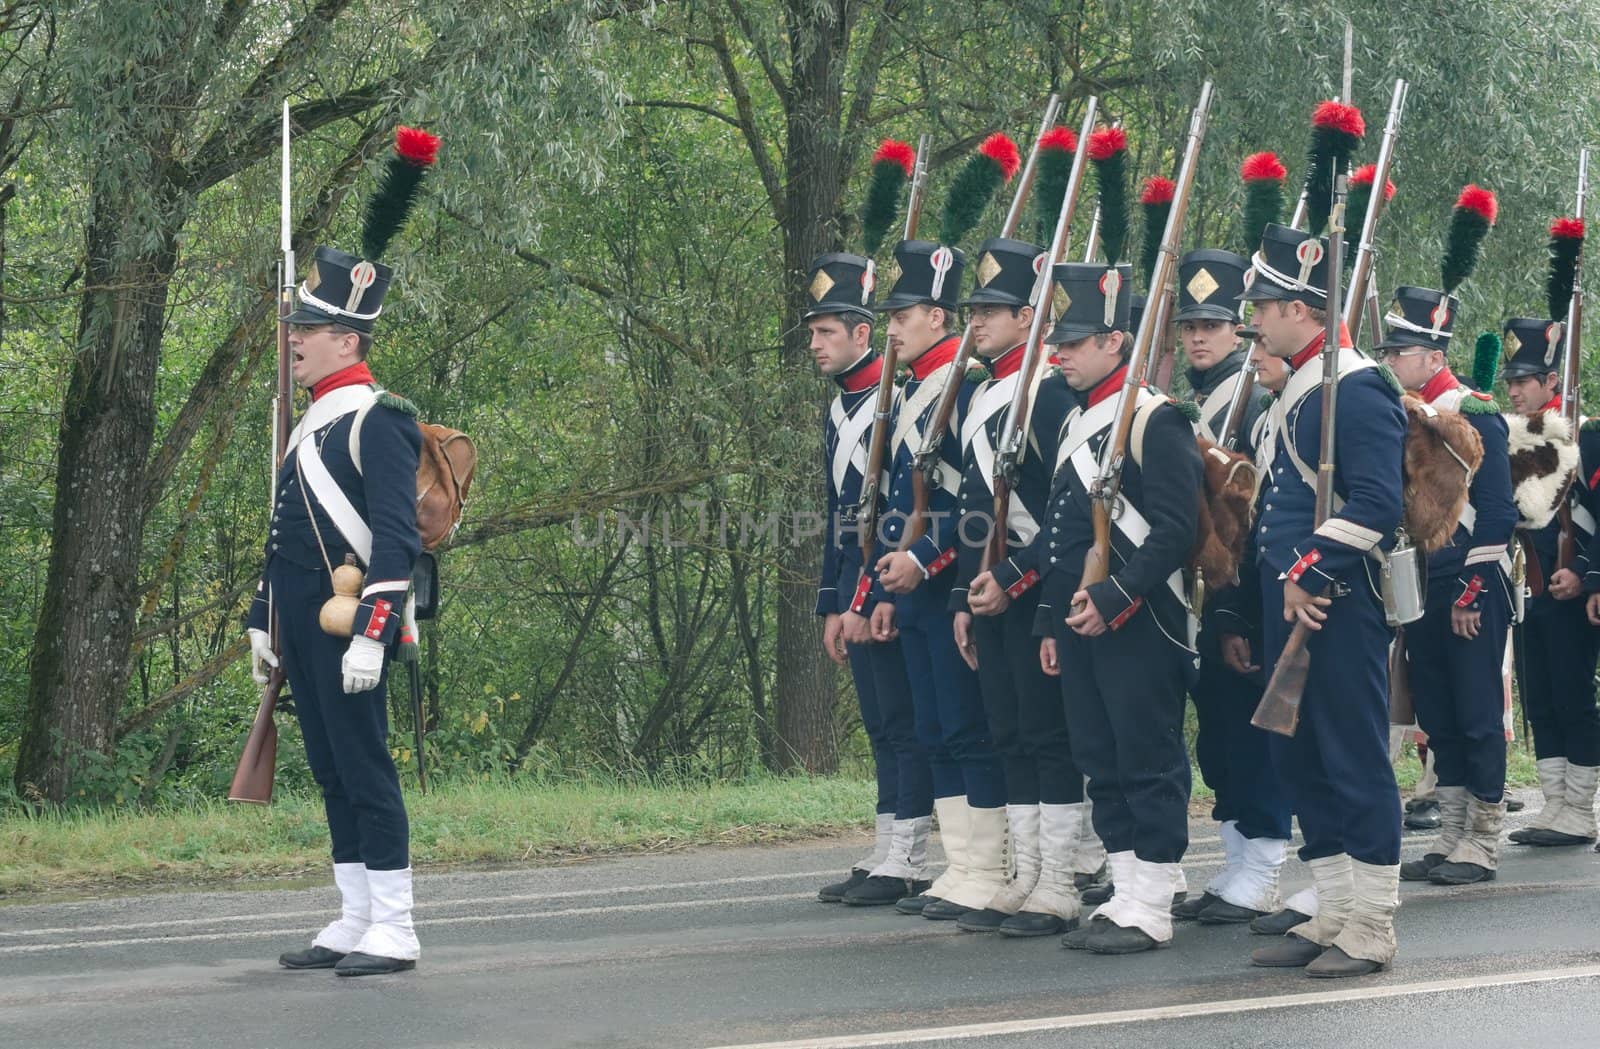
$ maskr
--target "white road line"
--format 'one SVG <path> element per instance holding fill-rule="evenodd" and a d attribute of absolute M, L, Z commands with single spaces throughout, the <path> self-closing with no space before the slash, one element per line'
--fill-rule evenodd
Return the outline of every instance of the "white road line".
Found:
<path fill-rule="evenodd" d="M 862 1049 L 950 1040 L 960 1040 L 1276 1010 L 1377 999 L 1410 997 L 1459 991 L 1600 978 L 1600 963 L 1566 968 L 1417 982 L 1385 986 L 1363 986 L 1327 991 L 1031 1019 L 892 1031 L 876 1033 L 721 1046 L 714 1049 Z"/>
<path fill-rule="evenodd" d="M 417 919 L 415 923 L 418 927 L 433 927 L 608 914 L 642 913 L 719 906 L 796 901 L 814 899 L 814 894 L 807 892 L 777 895 L 767 894 L 699 900 L 658 902 L 505 914 L 501 913 Z M 292 928 L 237 930 L 212 933 L 74 941 L 43 944 L 0 945 L 0 955 L 8 955 L 90 948 L 116 947 L 281 937 L 302 937 L 310 930 L 297 926 Z"/>

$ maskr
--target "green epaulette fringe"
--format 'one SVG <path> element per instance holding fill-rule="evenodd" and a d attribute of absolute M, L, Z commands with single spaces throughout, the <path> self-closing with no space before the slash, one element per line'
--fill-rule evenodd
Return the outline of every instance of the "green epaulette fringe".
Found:
<path fill-rule="evenodd" d="M 1385 364 L 1379 364 L 1376 369 L 1397 397 L 1403 396 L 1406 392 L 1403 386 L 1389 366 Z"/>
<path fill-rule="evenodd" d="M 379 406 L 389 408 L 403 413 L 416 418 L 420 413 L 416 406 L 409 400 L 396 394 L 386 391 L 378 393 L 375 403 Z"/>
<path fill-rule="evenodd" d="M 1457 409 L 1462 414 L 1485 415 L 1498 414 L 1502 410 L 1500 405 L 1491 397 L 1486 397 L 1469 392 L 1462 397 Z"/>
<path fill-rule="evenodd" d="M 1192 401 L 1169 398 L 1170 403 L 1175 407 L 1192 423 L 1200 422 L 1201 414 L 1199 405 Z"/>

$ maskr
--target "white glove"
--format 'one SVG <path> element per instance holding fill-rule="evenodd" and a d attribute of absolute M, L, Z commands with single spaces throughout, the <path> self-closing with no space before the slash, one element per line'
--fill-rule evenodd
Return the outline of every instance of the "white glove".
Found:
<path fill-rule="evenodd" d="M 342 661 L 343 691 L 348 694 L 354 694 L 372 689 L 377 685 L 383 669 L 386 647 L 378 642 L 362 636 L 353 637 Z"/>
<path fill-rule="evenodd" d="M 259 685 L 265 685 L 268 680 L 268 668 L 278 668 L 279 660 L 272 650 L 269 634 L 265 631 L 251 627 L 247 632 L 250 644 L 251 668 L 252 679 Z"/>

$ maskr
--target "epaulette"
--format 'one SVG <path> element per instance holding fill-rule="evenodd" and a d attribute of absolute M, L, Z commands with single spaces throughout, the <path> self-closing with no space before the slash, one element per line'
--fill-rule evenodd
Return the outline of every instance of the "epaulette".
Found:
<path fill-rule="evenodd" d="M 983 382 L 990 377 L 989 370 L 981 365 L 972 365 L 966 369 L 964 377 L 965 382 L 974 384 Z"/>
<path fill-rule="evenodd" d="M 1501 408 L 1492 396 L 1476 391 L 1469 391 L 1460 399 L 1458 410 L 1461 414 L 1484 415 L 1498 414 Z"/>
<path fill-rule="evenodd" d="M 910 367 L 906 365 L 900 365 L 896 367 L 893 381 L 895 386 L 904 386 L 910 378 L 912 373 Z"/>
<path fill-rule="evenodd" d="M 1269 409 L 1276 400 L 1276 395 L 1269 391 L 1263 393 L 1259 399 L 1258 403 L 1262 410 Z"/>
<path fill-rule="evenodd" d="M 1600 430 L 1600 417 L 1585 419 L 1579 430 L 1586 432 L 1592 432 Z"/>
<path fill-rule="evenodd" d="M 1385 364 L 1377 364 L 1377 371 L 1397 397 L 1402 397 L 1406 392 L 1403 386 L 1389 366 Z"/>
<path fill-rule="evenodd" d="M 420 414 L 416 406 L 409 400 L 396 394 L 386 391 L 379 393 L 375 401 L 376 405 L 392 409 L 416 418 Z"/>
<path fill-rule="evenodd" d="M 1194 402 L 1169 397 L 1168 402 L 1180 412 L 1190 423 L 1196 423 L 1200 421 L 1201 413 L 1199 405 Z"/>
<path fill-rule="evenodd" d="M 1062 370 L 1059 364 L 1050 364 L 1046 369 L 1046 377 L 1051 378 L 1058 378 L 1063 376 Z"/>

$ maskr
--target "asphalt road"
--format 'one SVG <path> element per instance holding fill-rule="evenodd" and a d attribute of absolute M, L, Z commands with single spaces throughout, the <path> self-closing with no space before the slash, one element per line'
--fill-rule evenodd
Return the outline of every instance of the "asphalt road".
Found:
<path fill-rule="evenodd" d="M 1110 959 L 1060 950 L 1056 938 L 1021 942 L 960 932 L 951 924 L 814 902 L 814 886 L 840 873 L 863 851 L 865 837 L 817 845 L 680 852 L 542 869 L 423 875 L 418 879 L 418 926 L 425 953 L 414 974 L 354 980 L 277 969 L 277 952 L 304 944 L 337 905 L 331 886 L 273 886 L 245 891 L 176 892 L 0 906 L 0 1043 L 8 1047 L 284 1047 L 319 1043 L 347 1047 L 715 1047 L 1025 1046 L 1212 1047 L 1284 1044 L 1297 1047 L 1570 1046 L 1600 1043 L 1600 857 L 1588 849 L 1533 850 L 1510 845 L 1498 882 L 1462 889 L 1403 886 L 1397 965 L 1375 979 L 1323 983 L 1292 971 L 1251 969 L 1246 955 L 1263 940 L 1239 928 L 1181 927 L 1170 949 Z M 1215 829 L 1197 823 L 1186 868 L 1197 891 L 1220 863 Z M 1291 862 L 1285 888 L 1306 884 L 1306 870 Z M 1406 858 L 1419 854 L 1425 838 L 1407 837 Z"/>

